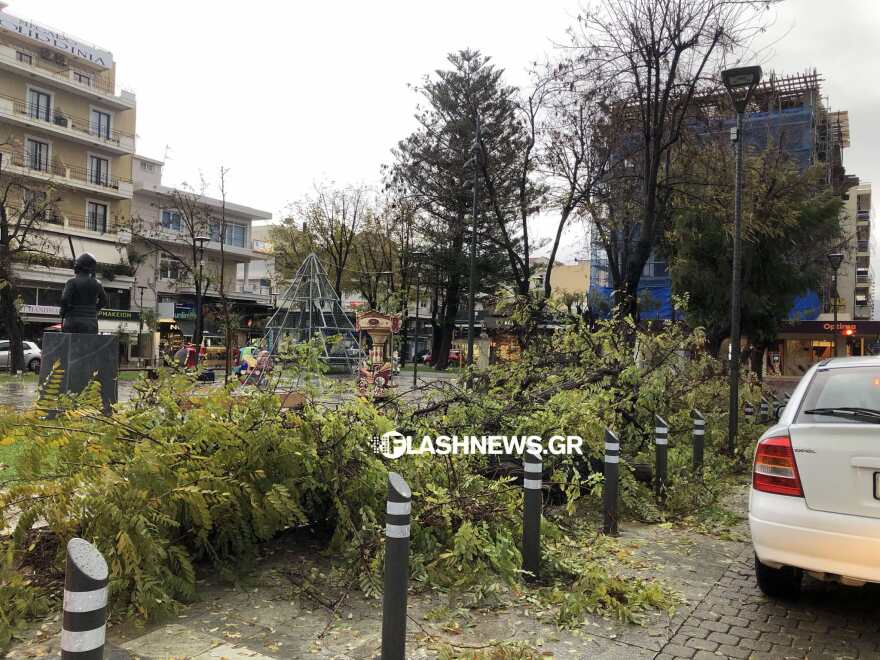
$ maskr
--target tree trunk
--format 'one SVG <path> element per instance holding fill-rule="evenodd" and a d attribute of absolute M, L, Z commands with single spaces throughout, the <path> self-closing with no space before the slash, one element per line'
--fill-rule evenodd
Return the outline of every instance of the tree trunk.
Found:
<path fill-rule="evenodd" d="M 432 360 L 434 368 L 438 370 L 445 370 L 449 365 L 449 352 L 452 346 L 452 341 L 459 307 L 461 290 L 461 278 L 460 274 L 453 274 L 446 290 L 446 297 L 445 311 L 440 328 L 439 344 L 436 352 L 432 352 Z"/>
<path fill-rule="evenodd" d="M 21 321 L 15 304 L 16 294 L 14 288 L 7 278 L 3 278 L 7 280 L 7 286 L 3 287 L 0 296 L 0 312 L 2 316 L 10 344 L 8 365 L 9 373 L 14 374 L 25 369 L 23 350 Z"/>

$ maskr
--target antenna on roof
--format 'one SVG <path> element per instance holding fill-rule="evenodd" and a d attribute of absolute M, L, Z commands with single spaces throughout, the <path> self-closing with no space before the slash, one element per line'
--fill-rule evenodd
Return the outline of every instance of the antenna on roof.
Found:
<path fill-rule="evenodd" d="M 173 150 L 169 144 L 166 144 L 163 159 L 163 161 L 166 161 L 170 159 L 169 153 Z"/>

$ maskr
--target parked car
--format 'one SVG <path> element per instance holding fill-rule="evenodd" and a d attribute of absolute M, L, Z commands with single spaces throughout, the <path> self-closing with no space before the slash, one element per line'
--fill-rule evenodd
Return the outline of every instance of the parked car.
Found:
<path fill-rule="evenodd" d="M 780 412 L 778 421 L 759 438 L 755 454 L 749 508 L 749 521 L 755 554 L 755 572 L 759 587 L 768 596 L 789 597 L 798 594 L 804 572 L 820 579 L 858 586 L 868 582 L 880 582 L 880 356 L 828 359 L 812 367 L 802 378 L 786 407 Z"/>
<path fill-rule="evenodd" d="M 41 364 L 42 356 L 41 350 L 34 342 L 28 341 L 24 341 L 24 363 L 29 371 L 39 372 Z M 8 368 L 9 364 L 10 342 L 7 340 L 0 340 L 0 369 Z"/>
<path fill-rule="evenodd" d="M 462 354 L 460 350 L 456 348 L 450 348 L 448 355 L 448 359 L 449 363 L 457 363 L 461 362 L 462 358 Z M 423 362 L 428 365 L 432 364 L 432 356 L 430 351 L 423 356 Z"/>

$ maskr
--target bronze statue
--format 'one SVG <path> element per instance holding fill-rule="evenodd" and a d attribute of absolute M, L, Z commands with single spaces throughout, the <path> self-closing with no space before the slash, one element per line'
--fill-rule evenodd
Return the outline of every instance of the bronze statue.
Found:
<path fill-rule="evenodd" d="M 91 334 L 98 334 L 97 312 L 108 304 L 108 299 L 101 282 L 95 278 L 97 263 L 94 256 L 88 253 L 84 253 L 75 259 L 74 270 L 75 276 L 67 281 L 61 297 L 60 313 L 62 318 L 62 332 L 68 333 Z"/>

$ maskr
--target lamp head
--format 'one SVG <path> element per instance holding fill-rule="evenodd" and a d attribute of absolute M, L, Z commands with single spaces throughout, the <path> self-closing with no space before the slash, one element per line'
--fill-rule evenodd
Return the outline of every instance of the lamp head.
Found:
<path fill-rule="evenodd" d="M 760 66 L 748 66 L 724 70 L 721 73 L 722 80 L 733 102 L 737 112 L 742 113 L 749 101 L 754 90 L 761 80 L 762 74 L 762 70 Z"/>
<path fill-rule="evenodd" d="M 842 263 L 844 256 L 842 253 L 836 252 L 827 255 L 828 261 L 834 271 L 837 271 Z"/>

